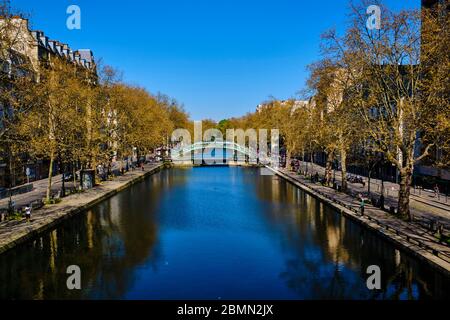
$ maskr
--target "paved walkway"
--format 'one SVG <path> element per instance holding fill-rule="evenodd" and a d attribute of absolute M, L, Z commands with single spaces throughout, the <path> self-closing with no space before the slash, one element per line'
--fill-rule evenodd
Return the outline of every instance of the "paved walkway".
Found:
<path fill-rule="evenodd" d="M 41 200 L 45 198 L 48 184 L 48 179 L 43 179 L 32 182 L 33 186 L 33 190 L 29 192 L 12 196 L 12 200 L 16 203 L 17 208 L 23 207 L 37 200 Z M 54 194 L 61 190 L 62 186 L 62 174 L 52 177 L 52 194 Z M 0 209 L 5 209 L 8 207 L 9 197 L 0 200 Z M 75 187 L 72 181 L 69 182 L 65 182 L 65 186 L 67 189 Z"/>
<path fill-rule="evenodd" d="M 164 166 L 160 163 L 145 165 L 145 171 L 140 170 L 130 171 L 121 176 L 116 177 L 114 180 L 104 182 L 98 186 L 85 192 L 68 196 L 62 199 L 60 203 L 53 205 L 46 206 L 33 212 L 31 222 L 26 222 L 25 219 L 0 222 L 0 254 L 20 243 L 50 229 L 62 220 L 74 215 L 102 201 L 158 170 Z M 37 189 L 36 194 L 28 196 L 32 197 L 40 195 Z"/>
<path fill-rule="evenodd" d="M 415 224 L 412 224 L 396 218 L 382 210 L 367 204 L 365 208 L 364 216 L 359 215 L 359 201 L 355 198 L 349 195 L 335 190 L 317 183 L 313 183 L 304 177 L 284 169 L 271 170 L 289 180 L 306 191 L 314 194 L 322 200 L 332 205 L 342 213 L 378 232 L 386 238 L 396 243 L 401 247 L 449 275 L 450 275 L 450 246 L 444 243 L 439 242 L 430 231 Z"/>
<path fill-rule="evenodd" d="M 414 216 L 428 219 L 437 220 L 450 226 L 450 200 L 441 194 L 437 199 L 433 191 L 420 190 L 411 188 L 410 205 L 411 211 Z M 396 208 L 398 203 L 398 194 L 399 184 L 384 181 L 385 206 L 387 207 L 392 206 Z M 366 195 L 368 198 L 368 177 L 363 177 L 366 184 L 365 186 L 359 183 L 352 183 L 348 182 L 348 186 L 351 191 L 356 194 L 360 193 Z M 381 194 L 381 180 L 375 179 L 371 179 L 371 195 L 378 198 Z M 309 172 L 314 174 L 316 172 L 323 176 L 325 173 L 325 168 L 316 164 L 307 163 Z M 336 181 L 340 186 L 341 178 L 341 171 L 336 170 Z M 305 170 L 305 163 L 301 162 L 300 170 Z"/>

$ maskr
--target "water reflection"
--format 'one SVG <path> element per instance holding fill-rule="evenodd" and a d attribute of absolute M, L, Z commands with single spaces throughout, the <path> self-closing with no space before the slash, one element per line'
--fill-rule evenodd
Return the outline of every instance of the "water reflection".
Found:
<path fill-rule="evenodd" d="M 303 298 L 324 299 L 348 299 L 352 298 L 371 299 L 394 299 L 449 298 L 449 281 L 441 275 L 433 272 L 393 247 L 388 243 L 379 239 L 369 232 L 339 215 L 327 206 L 290 185 L 274 175 L 271 179 L 262 179 L 255 185 L 258 196 L 268 202 L 278 203 L 278 211 L 266 210 L 273 220 L 278 220 L 286 235 L 290 245 L 296 248 L 293 257 L 286 260 L 286 271 L 281 274 L 288 286 L 294 289 Z M 368 278 L 365 271 L 369 265 L 379 265 L 382 271 L 382 290 L 372 292 L 367 290 L 362 279 Z M 325 272 L 317 271 L 326 268 Z M 358 274 L 353 272 L 359 270 Z"/>
<path fill-rule="evenodd" d="M 5 299 L 271 299 L 397 299 L 448 298 L 449 280 L 399 251 L 278 177 L 259 175 L 259 169 L 217 168 L 176 169 L 163 171 L 109 199 L 85 213 L 67 221 L 56 229 L 28 243 L 0 256 L 0 298 Z M 366 286 L 366 268 L 373 264 L 380 266 L 382 273 L 382 291 L 369 291 Z M 82 273 L 82 290 L 69 291 L 66 286 L 66 267 L 73 264 L 80 266 Z"/>

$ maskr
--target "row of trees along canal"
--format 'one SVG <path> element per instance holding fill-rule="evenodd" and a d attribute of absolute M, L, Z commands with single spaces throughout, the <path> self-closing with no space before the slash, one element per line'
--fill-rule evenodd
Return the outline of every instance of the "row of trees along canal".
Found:
<path fill-rule="evenodd" d="M 11 185 L 15 168 L 21 168 L 20 162 L 41 159 L 49 161 L 48 184 L 46 200 L 50 201 L 52 178 L 54 174 L 54 163 L 58 162 L 60 168 L 70 168 L 95 169 L 100 164 L 109 164 L 115 155 L 119 160 L 132 155 L 134 149 L 139 155 L 144 155 L 158 147 L 166 145 L 173 130 L 177 128 L 185 128 L 189 126 L 189 118 L 181 105 L 164 95 L 153 95 L 142 88 L 128 85 L 123 82 L 119 73 L 113 68 L 108 66 L 98 67 L 99 73 L 80 68 L 64 59 L 55 56 L 41 62 L 37 71 L 29 62 L 29 58 L 14 62 L 14 69 L 22 71 L 11 74 L 1 72 L 1 83 L 0 90 L 2 102 L 8 109 L 4 114 L 0 131 L 0 147 L 6 161 Z M 7 28 L 14 28 L 14 23 L 7 23 L 14 18 L 8 6 L 2 6 L 3 22 L 1 28 L 1 61 L 10 61 L 16 39 L 16 32 Z"/>
<path fill-rule="evenodd" d="M 450 127 L 449 80 L 450 68 L 449 53 L 449 9 L 441 6 L 432 10 L 391 12 L 384 7 L 382 13 L 382 26 L 380 30 L 369 30 L 366 25 L 366 5 L 351 7 L 351 23 L 344 35 L 340 36 L 334 31 L 328 31 L 323 35 L 321 60 L 309 66 L 310 75 L 304 95 L 312 98 L 307 107 L 293 108 L 294 100 L 289 101 L 291 108 L 275 100 L 269 101 L 258 111 L 240 118 L 227 119 L 219 123 L 219 129 L 236 128 L 279 128 L 287 155 L 287 163 L 290 167 L 290 157 L 309 155 L 312 160 L 315 152 L 323 152 L 327 155 L 326 175 L 327 183 L 331 180 L 332 164 L 339 159 L 342 170 L 342 190 L 347 191 L 346 175 L 349 162 L 364 162 L 368 168 L 381 161 L 389 162 L 398 169 L 400 183 L 398 205 L 398 214 L 403 218 L 410 218 L 409 197 L 414 165 L 419 161 L 427 160 L 437 166 L 448 167 Z M 440 158 L 430 157 L 440 151 Z"/>

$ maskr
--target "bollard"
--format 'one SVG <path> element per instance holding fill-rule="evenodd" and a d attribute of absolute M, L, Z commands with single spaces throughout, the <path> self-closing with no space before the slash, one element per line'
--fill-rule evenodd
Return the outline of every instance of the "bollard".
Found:
<path fill-rule="evenodd" d="M 430 221 L 430 229 L 432 232 L 436 232 L 438 228 L 437 224 L 438 224 L 436 220 L 434 219 Z"/>
<path fill-rule="evenodd" d="M 438 222 L 437 229 L 437 235 L 440 237 L 443 233 L 444 229 L 443 231 L 443 226 L 442 224 Z"/>

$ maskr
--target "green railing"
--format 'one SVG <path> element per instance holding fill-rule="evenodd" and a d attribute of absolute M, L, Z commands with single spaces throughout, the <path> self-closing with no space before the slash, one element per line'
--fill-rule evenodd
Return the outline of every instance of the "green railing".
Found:
<path fill-rule="evenodd" d="M 202 151 L 202 152 L 206 149 L 213 150 L 211 149 L 216 149 L 231 150 L 236 151 L 252 159 L 268 160 L 270 158 L 266 155 L 261 155 L 255 150 L 251 148 L 232 142 L 226 141 L 217 141 L 212 142 L 197 142 L 193 144 L 172 149 L 171 154 L 172 160 L 176 160 L 185 159 L 187 156 L 190 157 L 192 156 L 192 152 L 198 151 Z"/>

